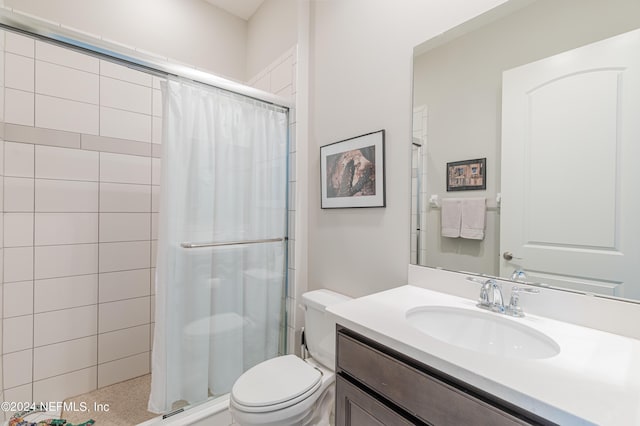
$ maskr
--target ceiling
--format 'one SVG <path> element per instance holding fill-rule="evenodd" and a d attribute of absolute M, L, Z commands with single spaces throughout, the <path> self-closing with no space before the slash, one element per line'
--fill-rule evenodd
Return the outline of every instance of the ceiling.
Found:
<path fill-rule="evenodd" d="M 204 0 L 209 3 L 247 21 L 255 12 L 265 0 Z"/>

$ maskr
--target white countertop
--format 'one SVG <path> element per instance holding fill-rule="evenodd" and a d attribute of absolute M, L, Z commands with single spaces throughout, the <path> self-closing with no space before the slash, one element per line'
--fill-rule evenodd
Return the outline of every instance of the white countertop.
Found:
<path fill-rule="evenodd" d="M 328 307 L 328 311 L 336 317 L 336 322 L 391 348 L 540 416 L 562 425 L 640 425 L 640 341 L 634 339 L 533 315 L 522 318 L 502 317 L 531 327 L 554 339 L 561 347 L 560 354 L 544 359 L 514 359 L 485 354 L 453 346 L 435 339 L 411 326 L 405 317 L 407 310 L 422 306 L 438 306 L 461 307 L 486 312 L 475 307 L 475 301 L 410 285 L 407 285 Z"/>

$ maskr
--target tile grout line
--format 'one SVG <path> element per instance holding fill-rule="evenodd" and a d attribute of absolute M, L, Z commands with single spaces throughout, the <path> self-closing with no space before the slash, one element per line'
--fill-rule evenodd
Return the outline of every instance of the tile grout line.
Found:
<path fill-rule="evenodd" d="M 36 197 L 35 190 L 36 160 L 35 147 L 34 145 L 33 154 L 33 175 L 34 179 L 33 196 L 33 208 L 32 233 L 32 241 L 33 245 L 32 252 L 32 278 L 31 282 L 32 292 L 32 309 L 31 313 L 32 317 L 32 337 L 31 360 L 32 367 L 31 376 L 31 399 L 33 400 L 34 395 L 35 359 L 35 334 L 36 330 L 35 325 L 35 283 L 36 269 L 35 224 Z M 35 92 L 36 88 L 35 51 L 35 39 L 33 42 L 33 91 L 33 125 L 35 128 L 36 120 Z"/>
<path fill-rule="evenodd" d="M 98 242 L 97 253 L 97 289 L 96 300 L 97 304 L 96 311 L 96 360 L 95 358 L 96 376 L 95 389 L 99 389 L 99 370 L 98 366 L 100 347 L 100 339 L 99 335 L 100 327 L 100 250 L 100 245 Z M 98 197 L 97 230 L 97 240 L 100 241 L 100 214 L 101 176 L 101 168 L 102 152 L 98 150 L 98 170 L 97 177 L 98 181 L 97 188 Z M 101 94 L 102 84 L 101 73 L 102 69 L 101 62 L 99 62 L 98 71 L 100 75 L 98 78 L 98 104 L 101 104 Z M 101 107 L 98 107 L 98 134 L 101 135 Z M 81 149 L 82 147 L 82 137 L 81 135 Z"/>

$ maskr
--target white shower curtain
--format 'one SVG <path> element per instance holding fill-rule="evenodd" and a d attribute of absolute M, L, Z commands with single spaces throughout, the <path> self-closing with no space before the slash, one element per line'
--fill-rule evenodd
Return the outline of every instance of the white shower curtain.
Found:
<path fill-rule="evenodd" d="M 176 401 L 201 402 L 211 396 L 229 392 L 234 381 L 242 372 L 261 361 L 278 355 L 278 350 L 286 266 L 286 242 L 278 242 L 198 248 L 182 248 L 181 243 L 225 242 L 278 238 L 286 236 L 287 156 L 287 115 L 284 109 L 217 89 L 178 80 L 163 82 L 163 146 L 160 212 L 156 278 L 156 308 L 152 363 L 152 386 L 148 410 L 158 413 L 170 411 Z"/>

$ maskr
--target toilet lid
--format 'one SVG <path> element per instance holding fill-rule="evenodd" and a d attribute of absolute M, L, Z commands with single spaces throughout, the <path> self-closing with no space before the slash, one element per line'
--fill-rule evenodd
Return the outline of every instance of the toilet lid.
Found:
<path fill-rule="evenodd" d="M 232 389 L 232 397 L 238 403 L 247 407 L 264 407 L 282 403 L 295 398 L 309 391 L 318 385 L 322 376 L 321 372 L 294 355 L 285 355 L 265 361 L 248 370 L 237 380 Z"/>

